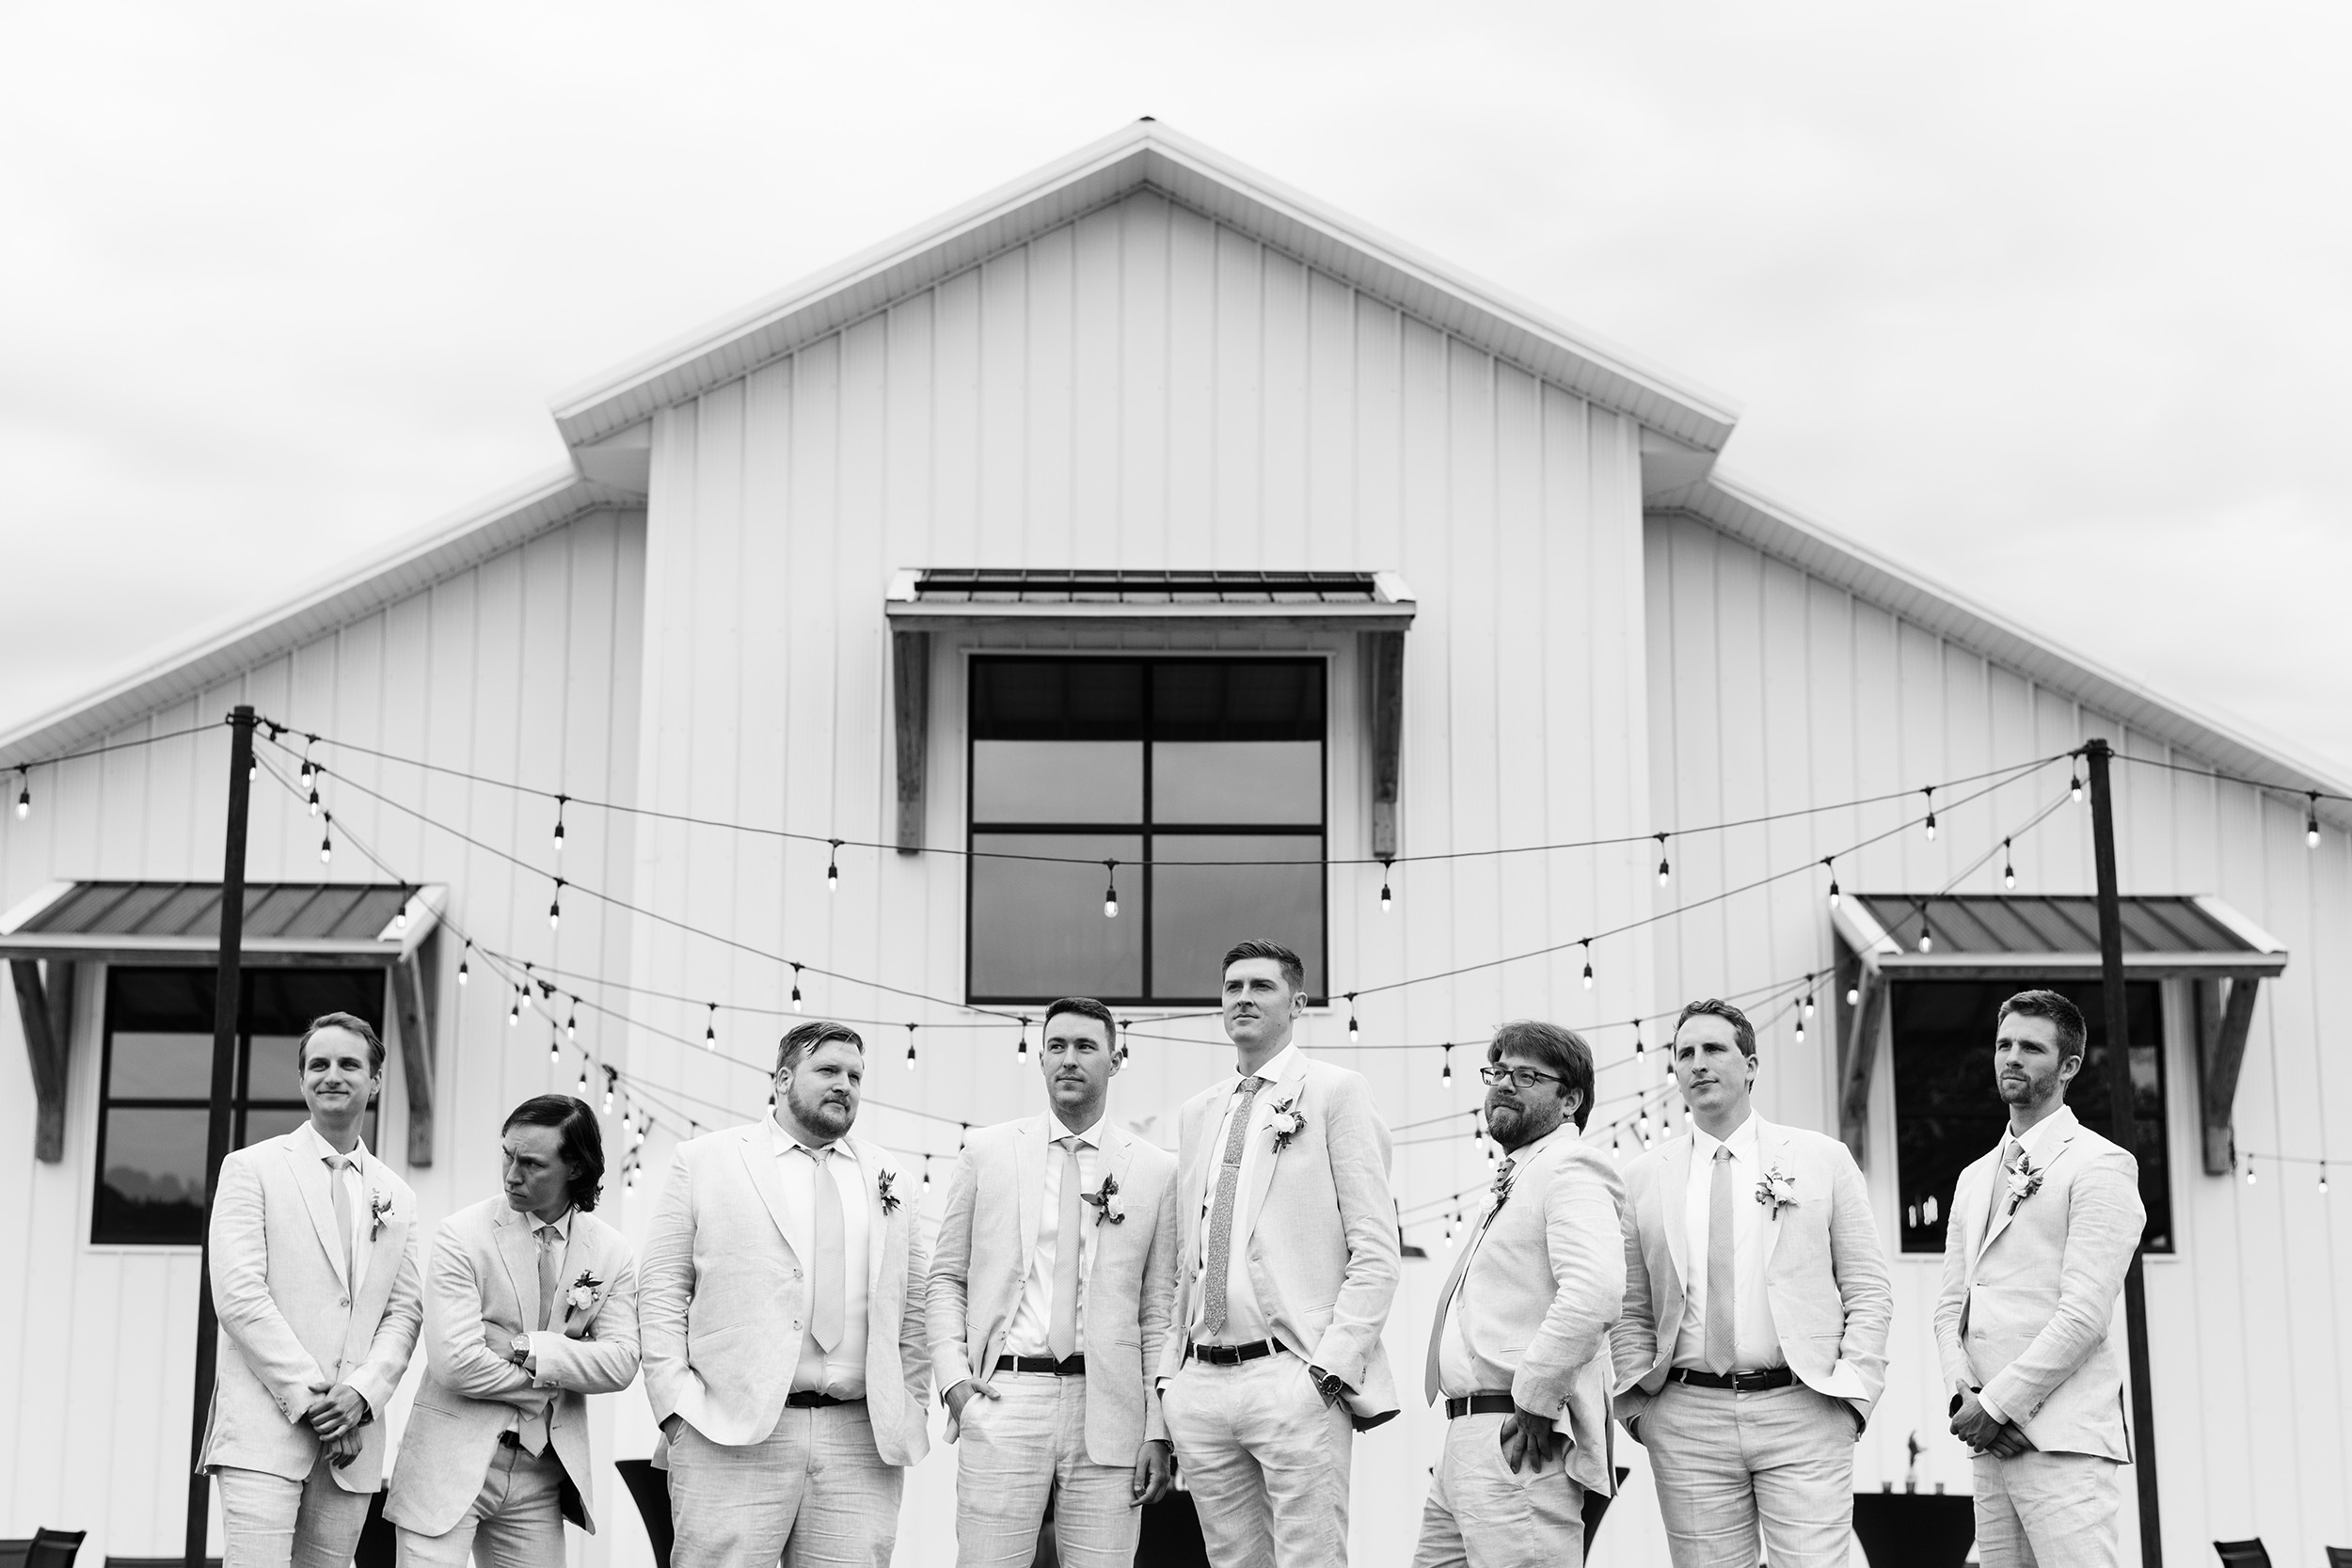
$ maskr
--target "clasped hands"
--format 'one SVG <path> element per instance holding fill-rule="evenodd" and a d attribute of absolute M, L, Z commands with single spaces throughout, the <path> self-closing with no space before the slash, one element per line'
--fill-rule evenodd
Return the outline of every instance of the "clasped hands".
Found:
<path fill-rule="evenodd" d="M 1957 1391 L 1949 1431 L 1977 1453 L 1990 1453 L 2000 1458 L 2010 1458 L 2034 1449 L 2034 1446 L 2016 1423 L 2000 1421 L 1984 1410 L 1977 1391 L 1964 1388 Z"/>
<path fill-rule="evenodd" d="M 342 1468 L 357 1459 L 360 1449 L 360 1428 L 373 1417 L 365 1398 L 348 1384 L 313 1383 L 309 1386 L 314 1397 L 301 1418 L 310 1425 L 334 1467 Z"/>
<path fill-rule="evenodd" d="M 1159 1502 L 1172 1488 L 1175 1467 L 1171 1443 L 1163 1439 L 1147 1439 L 1138 1450 L 1131 1481 L 1130 1508 Z M 968 1377 L 946 1390 L 943 1397 L 953 1417 L 961 1423 L 966 1407 L 977 1397 L 994 1401 L 1003 1397 L 989 1381 Z"/>

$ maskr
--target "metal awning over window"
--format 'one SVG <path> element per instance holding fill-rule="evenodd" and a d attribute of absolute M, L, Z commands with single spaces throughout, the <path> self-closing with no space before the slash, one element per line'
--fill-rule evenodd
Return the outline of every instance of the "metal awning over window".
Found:
<path fill-rule="evenodd" d="M 1887 984 L 1906 980 L 2096 981 L 2102 976 L 2097 900 L 2088 895 L 1854 894 L 1842 898 L 1832 916 L 1838 942 L 1838 990 L 1856 999 L 1845 1011 L 1839 1054 L 1841 1133 L 1859 1159 Z M 2233 1167 L 2231 1108 L 2261 981 L 2282 974 L 2290 955 L 2273 937 L 2218 898 L 2196 895 L 2125 896 L 2119 901 L 2126 980 L 2186 979 L 2196 983 L 2199 1060 L 2198 1085 L 2208 1174 L 2224 1174 Z"/>
<path fill-rule="evenodd" d="M 220 883 L 94 880 L 52 882 L 0 917 L 0 958 L 9 961 L 39 1105 L 36 1155 L 52 1163 L 62 1157 L 63 1109 L 77 966 L 85 962 L 205 965 L 214 962 L 219 944 L 222 889 Z M 389 971 L 409 1103 L 410 1164 L 430 1164 L 434 1092 L 425 946 L 446 905 L 447 887 L 344 883 L 253 883 L 245 889 L 242 960 L 247 966 L 379 967 Z"/>

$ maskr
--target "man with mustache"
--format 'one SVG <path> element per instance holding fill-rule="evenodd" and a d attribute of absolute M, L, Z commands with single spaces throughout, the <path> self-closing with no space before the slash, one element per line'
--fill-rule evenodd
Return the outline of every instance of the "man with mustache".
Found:
<path fill-rule="evenodd" d="M 797 1024 L 779 1044 L 771 1117 L 683 1143 L 646 1235 L 640 1296 L 642 1362 L 648 1401 L 665 1439 L 677 1568 L 774 1568 L 780 1558 L 799 1568 L 880 1568 L 891 1559 L 904 1473 L 928 1451 L 923 1282 L 927 1270 L 913 1186 L 888 1151 L 851 1136 L 866 1070 L 862 1037 L 838 1022 Z"/>
<path fill-rule="evenodd" d="M 1306 1057 L 1291 1038 L 1304 998 L 1304 966 L 1294 952 L 1273 942 L 1243 941 L 1225 956 L 1222 1021 L 1235 1049 L 1235 1070 L 1181 1107 L 1175 1319 L 1162 1354 L 1159 1379 L 1168 1429 L 1199 1512 L 1208 1556 L 1216 1568 L 1326 1568 L 1345 1563 L 1352 1433 L 1391 1418 L 1398 1408 L 1380 1337 L 1399 1279 L 1399 1238 L 1388 1180 L 1390 1137 L 1360 1074 Z"/>
<path fill-rule="evenodd" d="M 926 1308 L 935 1380 L 950 1411 L 949 1439 L 960 1440 L 957 1533 L 959 1568 L 1025 1568 L 1036 1558 L 1041 1523 L 1052 1497 L 1058 1561 L 1067 1568 L 1124 1568 L 1135 1560 L 1142 1506 L 1165 1496 L 1172 1480 L 1170 1443 L 1147 1369 L 1156 1369 L 1167 1331 L 1175 1242 L 1175 1157 L 1107 1121 L 1109 1081 L 1125 1064 L 1109 1010 L 1092 998 L 1062 998 L 1047 1008 L 1040 1054 L 1050 1113 L 972 1132 L 957 1164 L 934 1247 Z"/>
<path fill-rule="evenodd" d="M 1950 1430 L 1973 1449 L 1978 1548 L 1983 1568 L 2111 1568 L 2120 1559 L 2118 1467 L 2132 1457 L 2122 1411 L 2123 1347 L 2111 1329 L 2114 1307 L 2146 1221 L 2135 1155 L 2081 1124 L 2064 1102 L 2066 1088 L 2084 1064 L 2087 1027 L 2077 1007 L 2058 992 L 2038 989 L 2011 996 L 1999 1009 L 1994 1056 L 1997 1090 L 2010 1116 L 2000 1144 L 1960 1174 L 1949 1212 L 1943 1280 L 1934 1320 L 1943 1374 L 1951 1391 Z"/>
<path fill-rule="evenodd" d="M 1485 1069 L 1486 1125 L 1505 1156 L 1497 1167 L 1491 1207 L 1468 1240 L 1440 1295 L 1425 1359 L 1424 1392 L 1433 1403 L 1442 1395 L 1449 1425 L 1424 1510 L 1414 1568 L 1577 1568 L 1583 1560 L 1582 1506 L 1586 1490 L 1613 1491 L 1608 1336 L 1624 1296 L 1625 1262 L 1619 1211 L 1624 1188 L 1611 1161 L 1581 1140 L 1593 1101 L 1594 1069 L 1589 1046 L 1574 1031 L 1526 1020 L 1503 1025 L 1494 1036 Z"/>
<path fill-rule="evenodd" d="M 1623 1316 L 1613 1334 L 1618 1417 L 1648 1451 L 1675 1568 L 1754 1568 L 1760 1528 L 1766 1560 L 1778 1568 L 1844 1568 L 1851 1545 L 1852 1448 L 1884 1381 L 1884 1349 L 1891 1318 L 1891 1282 L 1858 1166 L 1840 1141 L 1765 1121 L 1750 1104 L 1758 1060 L 1754 1027 L 1736 1006 L 1708 999 L 1683 1008 L 1671 1045 L 1671 1067 L 1692 1127 L 1626 1167 L 1625 1248 L 1628 1284 Z"/>

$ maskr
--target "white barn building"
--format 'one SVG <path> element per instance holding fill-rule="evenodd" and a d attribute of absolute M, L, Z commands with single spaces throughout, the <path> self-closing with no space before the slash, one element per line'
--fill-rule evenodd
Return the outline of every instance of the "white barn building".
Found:
<path fill-rule="evenodd" d="M 1470 1069 L 1495 1022 L 1531 1014 L 1587 1027 L 1603 1069 L 1592 1135 L 1629 1142 L 1668 1118 L 1656 1018 L 1698 994 L 1749 998 L 1762 1031 L 1764 1114 L 1847 1135 L 1864 1160 L 1898 1285 L 1887 1393 L 1858 1449 L 1857 1489 L 1968 1490 L 1967 1455 L 1947 1433 L 1929 1324 L 1951 1173 L 1993 1140 L 1988 998 L 2032 978 L 2091 976 L 2090 811 L 2067 800 L 2070 748 L 2113 740 L 2152 1248 L 2146 1266 L 2167 1555 L 2200 1561 L 2213 1538 L 2262 1534 L 2282 1562 L 2352 1541 L 2352 1219 L 2313 1165 L 2352 1123 L 2352 1069 L 2323 1056 L 2323 1019 L 2352 1009 L 2352 820 L 2321 770 L 2118 676 L 1739 485 L 1715 462 L 1735 422 L 1723 404 L 1160 126 L 1145 121 L 563 398 L 554 414 L 574 461 L 300 597 L 0 736 L 10 812 L 0 817 L 0 942 L 19 1002 L 0 1018 L 0 1534 L 87 1528 L 86 1558 L 177 1554 L 189 1429 L 204 1082 L 231 705 L 286 726 L 252 792 L 248 1053 L 241 1136 L 284 1127 L 283 1031 L 330 1003 L 384 1017 L 393 1060 L 371 1146 L 407 1173 L 430 1220 L 495 1191 L 497 1126 L 517 1100 L 580 1082 L 651 1122 L 639 1185 L 608 1188 L 610 1211 L 640 1233 L 678 1136 L 762 1113 L 766 1066 L 798 985 L 809 1012 L 868 1022 L 870 1133 L 944 1176 L 960 1131 L 1037 1107 L 1015 1018 L 1064 990 L 1113 997 L 1133 1033 L 1113 1114 L 1165 1140 L 1178 1101 L 1230 1061 L 1206 1004 L 1232 937 L 1275 935 L 1309 956 L 1312 1049 L 1362 1069 L 1398 1136 L 1393 1179 L 1410 1259 L 1388 1334 L 1392 1361 L 1418 1370 L 1453 1216 L 1486 1181 Z M 1357 1447 L 1356 1560 L 1402 1561 L 1443 1422 L 1416 1400 Z M 910 1481 L 898 1561 L 950 1561 L 954 1455 L 942 1445 Z M 1631 1478 L 1593 1544 L 1597 1565 L 1665 1560 L 1639 1448 L 1619 1444 Z M 646 1563 L 642 1528 L 611 1473 L 581 1563 Z M 648 1453 L 651 1418 L 637 1392 L 596 1402 L 608 1456 Z M 333 828 L 309 814 L 295 772 L 308 749 Z"/>

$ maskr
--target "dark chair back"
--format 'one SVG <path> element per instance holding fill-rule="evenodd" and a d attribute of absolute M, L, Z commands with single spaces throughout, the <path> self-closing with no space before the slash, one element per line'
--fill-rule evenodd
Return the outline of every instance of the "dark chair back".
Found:
<path fill-rule="evenodd" d="M 110 1554 L 103 1560 L 105 1568 L 183 1568 L 185 1559 L 180 1556 L 163 1557 L 128 1557 Z M 206 1568 L 222 1568 L 222 1558 L 213 1557 L 205 1559 Z"/>
<path fill-rule="evenodd" d="M 2352 1547 L 2341 1547 L 2331 1545 L 2324 1548 L 2328 1558 L 2329 1568 L 2352 1568 Z"/>
<path fill-rule="evenodd" d="M 1586 1490 L 1582 1502 L 1583 1546 L 1586 1554 L 1590 1554 L 1596 1535 L 1613 1497 Z M 1618 1465 L 1615 1469 L 1615 1487 L 1621 1489 L 1629 1474 L 1629 1467 Z"/>
<path fill-rule="evenodd" d="M 637 1507 L 654 1554 L 656 1568 L 669 1568 L 675 1537 L 666 1471 L 656 1469 L 650 1459 L 615 1460 L 615 1464 Z"/>
<path fill-rule="evenodd" d="M 2259 1537 L 2234 1542 L 2214 1542 L 2215 1548 L 2224 1568 L 2271 1568 L 2271 1560 Z"/>
<path fill-rule="evenodd" d="M 25 1557 L 25 1568 L 71 1568 L 87 1532 L 84 1531 L 64 1531 L 43 1528 L 37 1530 Z"/>
<path fill-rule="evenodd" d="M 25 1560 L 32 1544 L 31 1538 L 0 1539 L 0 1568 L 24 1568 Z"/>

